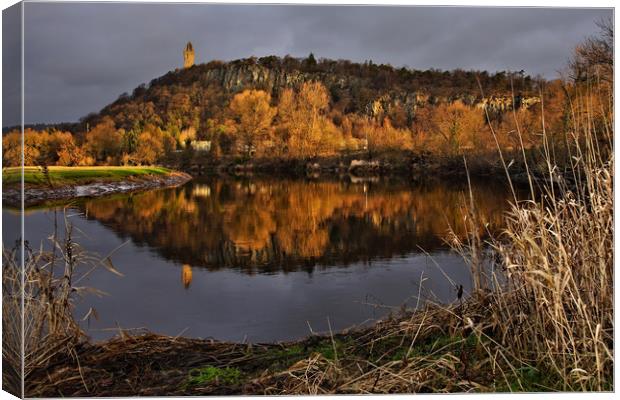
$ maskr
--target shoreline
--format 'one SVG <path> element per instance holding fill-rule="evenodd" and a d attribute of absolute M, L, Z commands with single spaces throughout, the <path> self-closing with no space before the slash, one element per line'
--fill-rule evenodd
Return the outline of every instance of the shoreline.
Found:
<path fill-rule="evenodd" d="M 121 193 L 137 192 L 151 189 L 173 187 L 181 185 L 194 178 L 185 172 L 173 171 L 165 175 L 152 175 L 130 176 L 120 181 L 110 181 L 103 179 L 98 179 L 80 184 L 65 184 L 50 188 L 36 185 L 25 184 L 24 193 L 24 207 L 36 206 L 52 201 L 69 200 L 79 198 L 89 198 Z M 5 206 L 14 207 L 21 207 L 21 188 L 10 187 L 3 188 L 2 201 Z"/>
<path fill-rule="evenodd" d="M 378 179 L 407 179 L 413 183 L 430 178 L 443 180 L 464 181 L 469 173 L 470 177 L 506 181 L 506 174 L 496 163 L 485 160 L 471 160 L 468 169 L 464 168 L 463 159 L 452 157 L 439 158 L 422 155 L 411 157 L 393 157 L 383 154 L 368 161 L 353 155 L 346 157 L 326 157 L 309 160 L 260 159 L 249 160 L 227 159 L 215 160 L 209 163 L 182 168 L 175 163 L 165 165 L 171 170 L 166 174 L 152 174 L 128 175 L 119 180 L 111 180 L 104 177 L 94 177 L 83 182 L 61 182 L 51 187 L 41 180 L 35 184 L 26 182 L 24 193 L 24 207 L 44 205 L 49 202 L 86 198 L 93 198 L 114 194 L 125 193 L 180 186 L 197 177 L 204 176 L 212 176 L 226 178 L 243 178 L 267 176 L 306 179 L 349 179 L 356 182 L 371 181 Z M 5 206 L 17 208 L 21 207 L 21 189 L 13 183 L 3 188 L 2 201 Z M 511 170 L 510 179 L 517 184 L 528 183 L 520 176 L 522 167 Z"/>
<path fill-rule="evenodd" d="M 342 179 L 349 176 L 351 180 L 372 180 L 382 178 L 404 178 L 416 182 L 427 178 L 466 181 L 468 173 L 471 178 L 480 178 L 506 181 L 507 176 L 499 158 L 493 154 L 447 155 L 435 155 L 428 152 L 415 153 L 408 151 L 384 151 L 371 154 L 360 152 L 330 156 L 322 156 L 306 159 L 294 159 L 258 157 L 249 159 L 230 157 L 209 160 L 204 162 L 185 165 L 179 160 L 169 160 L 166 167 L 187 172 L 194 176 L 246 177 L 263 176 L 323 179 Z M 511 181 L 516 184 L 528 184 L 527 170 L 519 154 L 514 154 L 509 157 L 512 162 L 509 172 Z M 543 171 L 530 171 L 536 181 L 541 182 L 547 179 Z"/>
<path fill-rule="evenodd" d="M 386 382 L 387 386 L 377 385 L 378 377 L 388 371 L 397 375 L 413 364 L 419 364 L 418 374 L 430 373 L 442 361 L 465 365 L 446 372 L 455 382 L 444 381 L 444 390 L 455 392 L 479 389 L 483 386 L 503 386 L 502 380 L 483 369 L 476 371 L 466 368 L 480 354 L 479 347 L 488 340 L 461 322 L 467 314 L 478 324 L 485 312 L 480 302 L 471 299 L 465 303 L 446 306 L 430 305 L 416 311 L 404 311 L 365 327 L 354 327 L 330 334 L 314 334 L 298 340 L 272 343 L 243 343 L 194 338 L 164 336 L 149 332 L 133 335 L 119 330 L 119 336 L 101 342 L 83 341 L 75 346 L 79 364 L 67 353 L 52 361 L 50 366 L 31 377 L 30 397 L 55 397 L 61 394 L 68 397 L 103 396 L 244 395 L 344 394 L 355 393 L 360 389 L 367 393 L 390 393 L 397 387 L 405 393 L 422 393 L 441 389 L 433 386 L 436 382 L 406 378 L 404 382 Z M 307 373 L 324 376 L 314 382 L 307 377 Z M 60 379 L 68 375 L 78 377 L 71 380 Z M 462 360 L 466 351 L 472 360 Z M 83 370 L 86 381 L 80 379 Z M 109 379 L 110 375 L 117 377 L 124 379 Z"/>

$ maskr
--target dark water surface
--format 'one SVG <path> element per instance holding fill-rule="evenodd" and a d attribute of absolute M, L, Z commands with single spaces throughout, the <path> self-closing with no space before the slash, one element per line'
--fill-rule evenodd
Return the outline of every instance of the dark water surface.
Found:
<path fill-rule="evenodd" d="M 419 297 L 447 303 L 455 300 L 456 292 L 450 280 L 468 290 L 472 286 L 469 270 L 460 257 L 449 252 L 443 240 L 450 225 L 458 235 L 463 235 L 462 209 L 467 198 L 466 186 L 455 183 L 414 183 L 404 181 L 344 182 L 252 178 L 247 180 L 195 180 L 178 188 L 79 201 L 66 212 L 74 226 L 74 240 L 87 250 L 103 256 L 118 248 L 111 257 L 113 264 L 124 276 L 120 277 L 102 268 L 93 272 L 79 285 L 92 287 L 107 293 L 103 296 L 87 295 L 77 302 L 75 316 L 81 319 L 92 306 L 99 316 L 83 323 L 93 339 L 104 339 L 117 333 L 117 328 L 143 328 L 162 334 L 256 342 L 288 340 L 307 336 L 311 331 L 328 331 L 328 319 L 333 331 L 379 319 L 404 304 L 415 306 Z M 507 207 L 507 191 L 502 185 L 475 181 L 473 187 L 477 207 L 491 230 L 501 229 L 502 213 Z M 62 226 L 62 208 L 27 210 L 25 218 L 26 238 L 33 247 L 50 244 L 46 239 L 53 231 L 55 217 Z M 18 215 L 8 210 L 3 210 L 4 244 L 10 244 L 17 236 L 7 228 L 18 226 Z"/>

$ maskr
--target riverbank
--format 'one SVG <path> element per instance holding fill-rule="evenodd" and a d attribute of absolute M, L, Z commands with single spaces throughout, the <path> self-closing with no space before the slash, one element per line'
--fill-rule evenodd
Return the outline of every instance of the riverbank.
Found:
<path fill-rule="evenodd" d="M 427 152 L 416 152 L 405 150 L 387 150 L 369 153 L 365 151 L 348 152 L 333 156 L 320 156 L 307 159 L 294 159 L 283 157 L 223 157 L 215 159 L 198 155 L 190 164 L 179 157 L 167 161 L 166 165 L 171 168 L 185 171 L 192 175 L 243 176 L 264 175 L 286 177 L 321 178 L 339 179 L 350 177 L 354 180 L 358 179 L 383 177 L 404 178 L 414 182 L 426 178 L 448 179 L 466 181 L 466 176 L 488 179 L 506 180 L 506 170 L 496 153 L 478 153 L 474 154 L 440 155 Z M 528 170 L 523 162 L 522 154 L 509 152 L 504 155 L 506 164 L 510 164 L 508 171 L 511 181 L 516 184 L 529 183 Z M 536 181 L 543 181 L 547 179 L 544 171 L 539 168 L 544 165 L 536 161 L 534 152 L 530 156 L 529 176 Z"/>
<path fill-rule="evenodd" d="M 50 166 L 47 171 L 39 167 L 24 167 L 24 206 L 31 206 L 37 205 L 52 201 L 72 199 L 82 197 L 94 197 L 117 193 L 123 193 L 181 185 L 193 178 L 188 174 L 161 167 L 117 167 L 113 166 L 97 167 L 66 167 Z M 9 206 L 19 207 L 21 202 L 21 168 L 4 168 L 3 173 L 3 203 Z"/>
<path fill-rule="evenodd" d="M 325 335 L 314 335 L 299 341 L 277 344 L 242 344 L 148 334 L 136 336 L 121 332 L 119 337 L 102 343 L 82 343 L 75 348 L 77 359 L 64 353 L 48 367 L 31 375 L 28 395 L 33 397 L 140 396 L 227 395 L 271 395 L 369 393 L 467 392 L 544 391 L 561 389 L 561 385 L 554 375 L 533 365 L 517 365 L 516 360 L 495 359 L 495 353 L 500 349 L 493 337 L 494 331 L 485 297 L 481 296 L 462 304 L 458 303 L 448 307 L 430 306 L 418 312 L 405 312 L 380 322 L 372 327 Z"/>

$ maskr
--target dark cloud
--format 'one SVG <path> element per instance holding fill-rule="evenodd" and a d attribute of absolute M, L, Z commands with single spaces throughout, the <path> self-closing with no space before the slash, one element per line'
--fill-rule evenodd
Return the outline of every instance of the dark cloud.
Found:
<path fill-rule="evenodd" d="M 21 4 L 17 4 L 3 11 L 2 18 L 2 49 L 3 53 L 2 64 L 2 92 L 3 100 L 2 105 L 3 125 L 21 123 L 21 39 Z"/>
<path fill-rule="evenodd" d="M 228 60 L 250 56 L 281 55 L 305 56 L 312 51 L 318 57 L 363 61 L 370 59 L 375 62 L 415 68 L 510 70 L 523 70 L 532 75 L 541 74 L 550 79 L 565 64 L 574 46 L 585 36 L 596 32 L 595 20 L 612 14 L 612 10 L 592 9 L 393 7 L 289 6 L 173 4 L 135 4 L 105 3 L 93 4 L 25 3 L 25 34 L 26 122 L 72 121 L 111 102 L 120 94 L 182 65 L 182 50 L 188 39 L 193 42 L 199 63 L 215 59 Z"/>

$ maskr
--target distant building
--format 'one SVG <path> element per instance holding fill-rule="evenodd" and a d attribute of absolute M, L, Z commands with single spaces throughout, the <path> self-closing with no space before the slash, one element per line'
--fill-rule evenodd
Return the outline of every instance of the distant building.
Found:
<path fill-rule="evenodd" d="M 209 186 L 205 184 L 193 184 L 192 189 L 192 195 L 196 197 L 209 197 L 211 194 L 211 190 Z"/>
<path fill-rule="evenodd" d="M 193 140 L 195 141 L 191 141 L 191 147 L 196 151 L 201 151 L 206 152 L 210 151 L 211 147 L 211 141 L 205 140 L 200 141 L 198 140 Z"/>
<path fill-rule="evenodd" d="M 184 68 L 188 68 L 194 65 L 195 59 L 195 54 L 192 43 L 188 42 L 185 48 L 183 53 L 184 55 Z"/>

